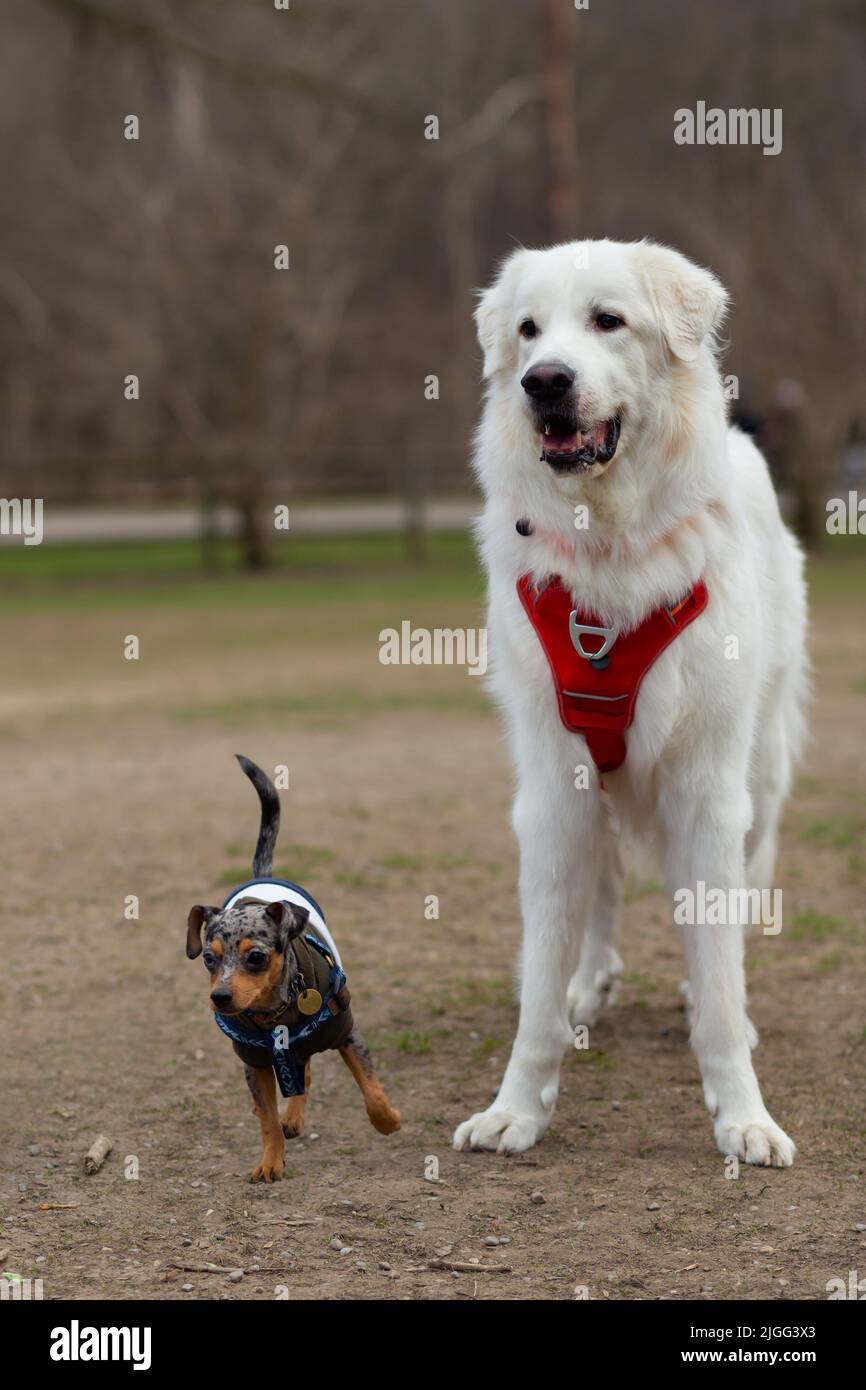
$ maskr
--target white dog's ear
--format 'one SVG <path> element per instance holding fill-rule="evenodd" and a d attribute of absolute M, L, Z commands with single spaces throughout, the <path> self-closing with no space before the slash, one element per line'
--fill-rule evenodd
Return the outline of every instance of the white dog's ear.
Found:
<path fill-rule="evenodd" d="M 483 375 L 486 379 L 509 364 L 514 352 L 515 345 L 511 340 L 509 316 L 512 289 L 518 261 L 526 254 L 522 249 L 511 254 L 502 264 L 492 284 L 482 292 L 474 316 L 478 339 L 484 354 Z"/>
<path fill-rule="evenodd" d="M 638 266 L 644 276 L 658 316 L 660 327 L 670 351 L 682 361 L 689 363 L 696 361 L 701 346 L 708 337 L 717 331 L 723 322 L 728 303 L 728 295 L 721 283 L 711 272 L 697 266 L 681 254 L 666 247 L 644 244 L 638 248 Z"/>

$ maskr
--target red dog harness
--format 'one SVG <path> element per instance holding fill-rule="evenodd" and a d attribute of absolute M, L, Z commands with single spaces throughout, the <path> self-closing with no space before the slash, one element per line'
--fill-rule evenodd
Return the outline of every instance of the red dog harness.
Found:
<path fill-rule="evenodd" d="M 617 628 L 604 628 L 593 615 L 574 608 L 572 599 L 558 575 L 538 584 L 528 573 L 518 580 L 517 589 L 522 604 L 547 656 L 554 682 L 561 718 L 567 729 L 584 736 L 600 773 L 614 771 L 626 758 L 625 730 L 632 724 L 638 691 L 645 675 L 661 653 L 705 609 L 709 596 L 702 580 L 677 604 L 656 609 L 633 631 L 620 633 Z"/>

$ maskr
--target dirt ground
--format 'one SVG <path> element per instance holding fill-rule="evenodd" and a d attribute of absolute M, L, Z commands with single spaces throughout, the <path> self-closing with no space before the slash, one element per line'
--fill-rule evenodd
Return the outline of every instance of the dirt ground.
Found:
<path fill-rule="evenodd" d="M 377 633 L 405 618 L 430 627 L 477 622 L 477 600 L 463 595 L 416 598 L 396 585 L 390 594 L 293 603 L 291 593 L 214 604 L 202 589 L 181 605 L 145 589 L 8 607 L 0 722 L 4 864 L 3 1072 L 0 1270 L 43 1279 L 45 1298 L 326 1298 L 349 1299 L 572 1299 L 584 1287 L 592 1299 L 825 1299 L 827 1280 L 866 1274 L 864 812 L 866 658 L 860 601 L 835 592 L 816 599 L 813 650 L 818 673 L 813 742 L 787 814 L 778 882 L 784 889 L 785 930 L 753 941 L 749 956 L 751 1014 L 762 1035 L 756 1062 L 769 1107 L 800 1147 L 791 1171 L 741 1170 L 730 1180 L 712 1138 L 676 988 L 683 971 L 663 895 L 651 880 L 634 886 L 627 906 L 622 997 L 593 1032 L 594 1051 L 566 1057 L 556 1119 L 540 1147 L 516 1159 L 451 1151 L 453 1126 L 493 1097 L 516 1024 L 512 977 L 519 933 L 506 752 L 480 683 L 461 670 L 381 667 Z M 271 1188 L 246 1184 L 260 1147 L 239 1064 L 208 1013 L 205 968 L 183 954 L 189 905 L 218 901 L 247 874 L 257 820 L 255 796 L 233 761 L 235 751 L 291 770 L 276 865 L 322 901 L 345 958 L 355 1007 L 404 1127 L 387 1140 L 370 1129 L 356 1087 L 336 1054 L 315 1060 L 306 1137 L 288 1145 L 286 1181 Z M 82 1157 L 98 1132 L 112 1137 L 115 1148 L 98 1175 L 84 1176 Z M 140 660 L 122 658 L 127 634 L 141 638 Z M 435 1262 L 480 1262 L 479 1272 L 456 1272 Z M 141 900 L 138 921 L 123 917 L 129 894 Z M 427 896 L 439 896 L 439 920 L 424 919 Z"/>

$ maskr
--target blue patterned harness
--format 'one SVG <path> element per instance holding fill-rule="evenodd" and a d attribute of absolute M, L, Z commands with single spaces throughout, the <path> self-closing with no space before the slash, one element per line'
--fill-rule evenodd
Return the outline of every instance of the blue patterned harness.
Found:
<path fill-rule="evenodd" d="M 321 1011 L 290 1028 L 284 1024 L 278 1024 L 266 1031 L 256 1024 L 251 1013 L 246 1012 L 239 1017 L 226 1017 L 218 1013 L 214 1014 L 217 1025 L 233 1042 L 267 1051 L 283 1097 L 301 1096 L 305 1094 L 304 1065 L 293 1054 L 293 1048 L 313 1035 L 324 1023 L 332 1021 L 333 1015 L 328 1005 L 345 987 L 346 977 L 341 967 L 337 965 L 328 949 L 309 929 L 303 936 L 304 942 L 315 949 L 329 964 L 328 990 L 323 997 Z M 287 1001 L 287 1007 L 296 1000 L 293 993 Z"/>

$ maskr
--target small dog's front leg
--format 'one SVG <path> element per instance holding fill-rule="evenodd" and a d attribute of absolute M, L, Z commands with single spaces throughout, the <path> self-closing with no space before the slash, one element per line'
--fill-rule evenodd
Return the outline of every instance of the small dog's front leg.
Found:
<path fill-rule="evenodd" d="M 272 1069 L 245 1066 L 245 1076 L 252 1098 L 252 1108 L 260 1123 L 263 1146 L 262 1162 L 253 1169 L 250 1178 L 251 1182 L 272 1182 L 282 1179 L 284 1172 L 284 1137 L 278 1113 L 276 1093 L 276 1080 Z"/>
<path fill-rule="evenodd" d="M 391 1105 L 376 1074 L 371 1057 L 361 1036 L 357 1029 L 353 1029 L 345 1045 L 338 1050 L 362 1092 L 369 1119 L 378 1132 L 388 1135 L 400 1129 L 400 1113 Z"/>
<path fill-rule="evenodd" d="M 311 1080 L 311 1071 L 310 1060 L 305 1062 L 305 1075 L 304 1079 L 305 1093 L 289 1099 L 284 1109 L 282 1119 L 282 1130 L 286 1139 L 298 1138 L 303 1135 L 305 1120 L 305 1104 L 310 1092 Z"/>

